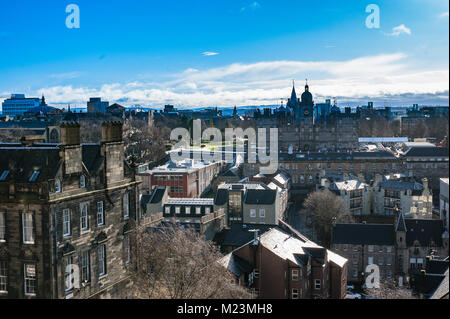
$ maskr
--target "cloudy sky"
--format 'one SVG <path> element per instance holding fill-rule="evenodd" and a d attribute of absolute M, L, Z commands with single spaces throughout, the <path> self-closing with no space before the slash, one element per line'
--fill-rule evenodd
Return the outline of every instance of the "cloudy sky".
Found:
<path fill-rule="evenodd" d="M 307 78 L 316 103 L 335 96 L 340 106 L 365 104 L 370 100 L 378 105 L 407 106 L 416 103 L 423 105 L 448 105 L 449 91 L 449 27 L 448 0 L 327 1 L 277 0 L 181 0 L 173 1 L 109 0 L 33 1 L 18 0 L 0 2 L 0 100 L 13 93 L 24 93 L 28 96 L 45 95 L 49 104 L 85 106 L 89 97 L 96 96 L 128 106 L 136 104 L 152 107 L 161 107 L 165 104 L 190 107 L 278 104 L 289 96 L 294 79 L 300 92 Z M 80 10 L 80 29 L 69 29 L 66 25 L 66 6 L 76 3 Z M 380 28 L 368 28 L 366 6 L 376 3 L 380 10 Z"/>

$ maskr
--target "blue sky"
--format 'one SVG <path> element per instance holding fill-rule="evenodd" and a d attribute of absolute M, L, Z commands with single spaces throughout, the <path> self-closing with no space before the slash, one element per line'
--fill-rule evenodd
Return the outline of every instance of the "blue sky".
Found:
<path fill-rule="evenodd" d="M 13 93 L 23 93 L 34 96 L 44 93 L 50 104 L 59 105 L 67 103 L 82 106 L 90 96 L 101 96 L 107 100 L 127 105 L 140 104 L 157 108 L 168 103 L 187 106 L 219 106 L 276 104 L 289 96 L 292 79 L 296 79 L 300 92 L 307 77 L 316 102 L 335 96 L 341 104 L 363 104 L 372 99 L 379 105 L 409 105 L 413 103 L 437 105 L 448 105 L 449 68 L 449 31 L 448 2 L 444 0 L 333 1 L 273 0 L 244 1 L 240 0 L 179 0 L 175 1 L 109 0 L 74 0 L 8 1 L 0 2 L 0 98 Z M 66 6 L 73 3 L 80 7 L 80 29 L 66 28 Z M 373 3 L 380 7 L 380 29 L 366 28 L 366 6 Z"/>

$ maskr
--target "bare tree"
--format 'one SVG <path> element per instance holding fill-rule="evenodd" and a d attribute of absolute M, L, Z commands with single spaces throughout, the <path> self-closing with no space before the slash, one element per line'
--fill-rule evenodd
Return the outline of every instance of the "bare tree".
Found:
<path fill-rule="evenodd" d="M 311 219 L 313 227 L 317 235 L 317 239 L 324 247 L 330 247 L 331 243 L 331 238 L 333 223 L 338 222 L 354 222 L 353 218 L 345 208 L 343 199 L 326 189 L 310 193 L 303 204 L 303 208 L 300 215 L 306 216 Z"/>
<path fill-rule="evenodd" d="M 133 241 L 134 252 L 132 256 L 132 284 L 127 293 L 127 298 L 170 299 L 219 299 L 250 298 L 247 290 L 237 285 L 233 276 L 217 262 L 222 256 L 213 244 L 205 240 L 193 230 L 177 228 L 138 230 Z"/>
<path fill-rule="evenodd" d="M 381 281 L 380 284 L 380 288 L 367 288 L 364 290 L 365 294 L 373 298 L 378 299 L 417 299 L 410 290 L 404 287 L 397 287 L 394 281 Z"/>
<path fill-rule="evenodd" d="M 1 129 L 0 132 L 0 142 L 7 143 L 18 143 L 20 142 L 22 137 L 26 136 L 26 132 L 23 128 L 19 128 L 15 127 L 16 128 L 6 129 Z"/>
<path fill-rule="evenodd" d="M 124 133 L 125 153 L 127 157 L 134 156 L 138 159 L 139 162 L 151 162 L 156 161 L 164 157 L 166 149 L 165 146 L 167 140 L 170 135 L 169 127 L 165 126 L 159 126 L 149 125 L 147 121 L 134 119 L 126 121 L 124 128 Z"/>

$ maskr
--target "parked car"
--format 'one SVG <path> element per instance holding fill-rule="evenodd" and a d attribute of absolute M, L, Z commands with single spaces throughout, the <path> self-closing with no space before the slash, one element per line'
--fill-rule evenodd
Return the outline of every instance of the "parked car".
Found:
<path fill-rule="evenodd" d="M 357 293 L 353 293 L 347 292 L 347 294 L 345 298 L 346 299 L 362 299 L 362 296 L 361 295 Z"/>

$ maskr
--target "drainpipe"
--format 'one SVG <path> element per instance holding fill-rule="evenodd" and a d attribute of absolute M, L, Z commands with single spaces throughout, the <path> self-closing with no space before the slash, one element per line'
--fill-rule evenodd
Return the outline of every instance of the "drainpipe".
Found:
<path fill-rule="evenodd" d="M 51 217 L 52 221 L 51 232 L 52 243 L 53 263 L 53 299 L 58 299 L 58 282 L 57 278 L 58 274 L 57 269 L 57 252 L 56 245 L 57 247 L 56 232 L 56 218 L 54 208 L 51 208 Z"/>
<path fill-rule="evenodd" d="M 365 266 L 364 268 L 365 262 L 365 245 L 362 245 L 362 271 L 359 273 L 362 274 L 362 278 L 361 282 L 363 282 L 363 286 L 365 284 L 364 280 L 365 276 Z"/>

